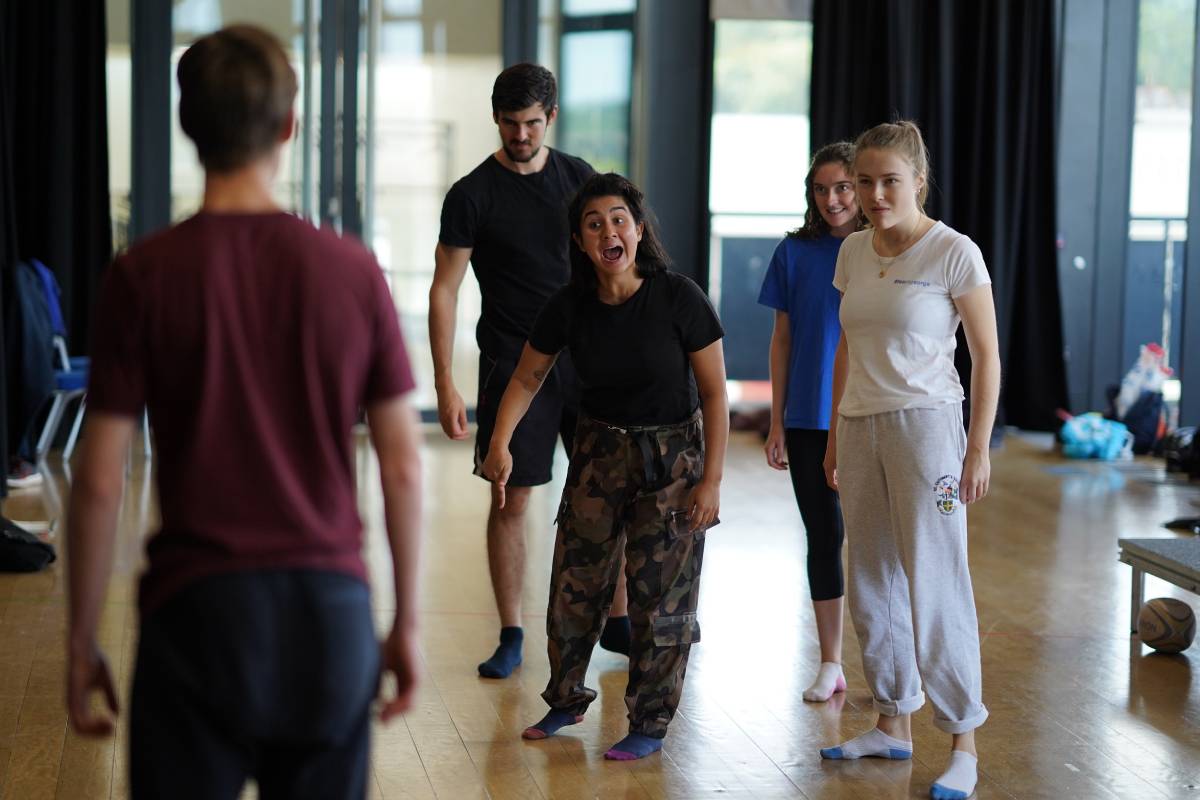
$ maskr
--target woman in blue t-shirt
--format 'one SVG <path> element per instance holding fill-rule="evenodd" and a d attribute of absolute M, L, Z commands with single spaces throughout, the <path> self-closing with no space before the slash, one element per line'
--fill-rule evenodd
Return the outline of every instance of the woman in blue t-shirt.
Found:
<path fill-rule="evenodd" d="M 807 571 L 820 643 L 821 663 L 816 680 L 802 693 L 805 701 L 823 702 L 846 688 L 841 664 L 844 585 L 841 556 L 844 534 L 838 496 L 826 483 L 823 465 L 829 431 L 833 364 L 840 333 L 838 317 L 840 294 L 832 284 L 837 254 L 844 238 L 861 227 L 861 217 L 850 173 L 854 150 L 850 142 L 837 142 L 821 148 L 813 157 L 805 182 L 807 209 L 803 226 L 789 233 L 776 249 L 763 284 L 758 303 L 776 309 L 770 352 L 772 395 L 771 422 L 765 449 L 768 465 L 779 470 L 789 469 L 808 542 Z"/>

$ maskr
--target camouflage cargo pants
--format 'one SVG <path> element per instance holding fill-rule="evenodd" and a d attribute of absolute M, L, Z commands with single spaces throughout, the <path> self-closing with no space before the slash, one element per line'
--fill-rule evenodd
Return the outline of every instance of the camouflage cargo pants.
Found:
<path fill-rule="evenodd" d="M 689 531 L 686 508 L 689 491 L 703 477 L 703 424 L 698 411 L 691 419 L 678 425 L 650 428 L 618 428 L 581 417 L 560 509 L 548 613 L 548 643 L 551 677 L 543 696 L 550 707 L 582 715 L 597 693 L 583 684 L 589 660 L 610 608 L 624 550 L 632 634 L 629 679 L 625 698 L 632 732 L 662 738 L 679 704 L 690 647 L 701 635 L 696 617 L 704 534 Z"/>

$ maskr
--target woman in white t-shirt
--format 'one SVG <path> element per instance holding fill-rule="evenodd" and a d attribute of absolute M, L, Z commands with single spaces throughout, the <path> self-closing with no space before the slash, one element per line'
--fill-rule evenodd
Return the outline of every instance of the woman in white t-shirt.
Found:
<path fill-rule="evenodd" d="M 821 753 L 827 759 L 851 759 L 866 756 L 907 759 L 912 757 L 911 716 L 928 694 L 935 708 L 934 725 L 953 736 L 949 767 L 931 786 L 931 797 L 943 800 L 967 798 L 974 790 L 978 770 L 973 731 L 988 717 L 982 699 L 978 626 L 968 565 L 965 506 L 987 495 L 990 473 L 988 447 L 998 400 L 1000 367 L 991 283 L 978 247 L 967 237 L 923 214 L 929 176 L 927 152 L 918 127 L 909 122 L 879 125 L 861 135 L 855 145 L 854 179 L 860 207 L 873 227 L 848 236 L 839 252 L 833 284 L 843 293 L 840 314 L 843 331 L 835 360 L 833 394 L 835 430 L 831 430 L 825 462 L 827 481 L 840 492 L 849 550 L 848 591 L 851 613 L 862 649 L 864 671 L 880 718 L 874 730 Z M 961 320 L 972 359 L 970 432 L 962 428 L 963 389 L 954 365 L 955 334 Z"/>

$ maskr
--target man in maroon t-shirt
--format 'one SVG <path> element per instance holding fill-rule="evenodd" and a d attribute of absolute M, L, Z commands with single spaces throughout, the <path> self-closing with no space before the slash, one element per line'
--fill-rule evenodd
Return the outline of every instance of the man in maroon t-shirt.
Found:
<path fill-rule="evenodd" d="M 396 615 L 382 654 L 382 668 L 396 674 L 398 692 L 382 709 L 386 720 L 411 702 L 416 668 L 416 576 L 420 510 L 419 432 L 405 395 L 414 385 L 390 295 L 375 259 L 363 248 L 280 211 L 270 193 L 281 150 L 294 126 L 295 76 L 278 41 L 255 27 L 234 26 L 200 39 L 179 60 L 180 118 L 207 172 L 203 205 L 198 215 L 137 244 L 115 261 L 105 280 L 97 316 L 86 434 L 71 499 L 68 536 L 70 598 L 68 712 L 77 732 L 102 736 L 112 731 L 112 718 L 88 708 L 92 691 L 103 692 L 114 715 L 117 695 L 96 634 L 109 577 L 126 454 L 144 405 L 156 436 L 161 527 L 147 542 L 148 568 L 139 585 L 140 626 L 130 725 L 130 778 L 133 797 L 234 797 L 252 776 L 266 797 L 365 797 L 371 705 L 379 690 L 380 652 L 372 621 L 354 486 L 352 427 L 365 407 L 380 465 L 387 528 L 395 569 Z"/>

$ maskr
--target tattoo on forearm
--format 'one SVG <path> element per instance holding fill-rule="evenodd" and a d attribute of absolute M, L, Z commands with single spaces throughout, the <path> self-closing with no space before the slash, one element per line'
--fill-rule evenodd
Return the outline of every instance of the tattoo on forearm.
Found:
<path fill-rule="evenodd" d="M 533 372 L 533 376 L 539 385 L 543 383 L 548 373 L 548 371 L 544 369 L 535 369 Z"/>

